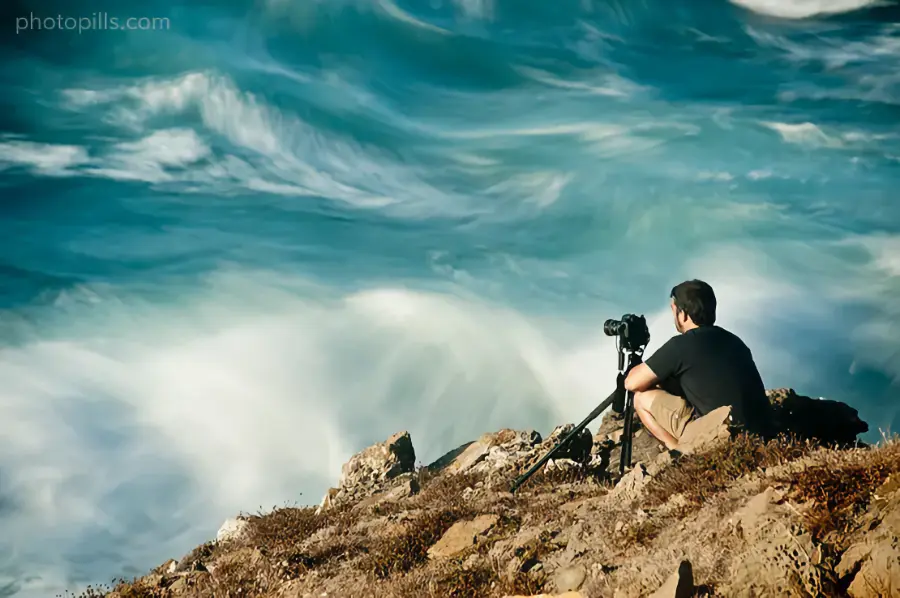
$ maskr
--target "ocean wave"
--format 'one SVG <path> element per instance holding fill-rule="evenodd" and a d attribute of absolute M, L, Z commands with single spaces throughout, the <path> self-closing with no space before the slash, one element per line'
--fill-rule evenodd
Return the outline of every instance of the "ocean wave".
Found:
<path fill-rule="evenodd" d="M 852 12 L 857 10 L 882 4 L 882 0 L 729 0 L 734 4 L 762 14 L 783 18 L 800 19 L 823 15 L 831 15 Z"/>
<path fill-rule="evenodd" d="M 96 175 L 159 182 L 165 181 L 201 185 L 200 190 L 215 191 L 230 182 L 249 190 L 297 196 L 317 196 L 362 208 L 394 208 L 395 213 L 413 216 L 440 215 L 467 203 L 463 198 L 450 195 L 426 183 L 413 167 L 404 164 L 372 147 L 365 147 L 349 138 L 336 138 L 312 127 L 297 117 L 268 105 L 259 97 L 239 90 L 229 78 L 207 73 L 190 73 L 179 77 L 99 90 L 69 89 L 63 93 L 69 107 L 78 110 L 111 104 L 107 119 L 127 129 L 143 131 L 149 128 L 154 118 L 174 114 L 189 117 L 192 110 L 199 114 L 205 136 L 213 134 L 223 137 L 233 148 L 250 151 L 251 158 L 230 154 L 198 170 L 184 171 L 178 176 L 162 171 L 160 158 L 171 153 L 173 143 L 181 144 L 178 156 L 196 161 L 211 154 L 198 132 L 154 132 L 136 142 L 121 143 L 114 147 L 101 167 L 87 171 Z"/>
<path fill-rule="evenodd" d="M 0 141 L 0 170 L 15 167 L 21 167 L 30 168 L 34 173 L 45 176 L 65 176 L 73 173 L 72 167 L 83 165 L 89 161 L 87 150 L 83 147 L 64 144 L 42 143 L 23 140 Z"/>

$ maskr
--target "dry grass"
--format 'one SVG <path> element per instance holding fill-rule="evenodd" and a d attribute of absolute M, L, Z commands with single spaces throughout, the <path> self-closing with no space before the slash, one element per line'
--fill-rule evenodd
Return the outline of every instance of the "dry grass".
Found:
<path fill-rule="evenodd" d="M 447 529 L 457 521 L 474 513 L 467 509 L 451 508 L 427 512 L 408 525 L 407 529 L 399 535 L 376 539 L 368 548 L 367 553 L 360 561 L 359 566 L 362 570 L 378 579 L 384 579 L 396 573 L 406 572 L 428 560 L 427 550 L 437 542 Z"/>
<path fill-rule="evenodd" d="M 198 547 L 179 564 L 179 572 L 190 572 L 191 588 L 176 595 L 202 598 L 274 595 L 287 579 L 297 579 L 315 570 L 317 580 L 347 580 L 350 585 L 366 581 L 371 590 L 366 595 L 391 598 L 470 597 L 496 598 L 509 595 L 535 595 L 547 590 L 548 574 L 539 566 L 561 545 L 554 542 L 555 531 L 564 530 L 577 518 L 571 510 L 559 508 L 574 499 L 602 495 L 610 485 L 605 473 L 583 467 L 540 472 L 534 475 L 516 496 L 484 490 L 464 499 L 467 488 L 485 488 L 485 476 L 476 474 L 434 476 L 425 470 L 419 471 L 420 493 L 397 503 L 384 503 L 362 510 L 349 505 L 316 516 L 314 507 L 287 507 L 251 516 L 245 539 L 226 545 L 211 543 Z M 651 514 L 639 522 L 629 519 L 634 513 L 613 509 L 608 516 L 627 523 L 608 548 L 624 559 L 660 555 L 671 538 L 670 528 L 690 513 L 710 514 L 697 509 L 733 486 L 735 481 L 749 473 L 795 460 L 818 448 L 812 443 L 784 437 L 767 442 L 743 434 L 705 454 L 684 456 L 649 482 L 641 501 Z M 807 525 L 816 541 L 838 547 L 853 532 L 875 489 L 900 468 L 900 442 L 889 442 L 878 448 L 820 452 L 808 467 L 779 474 L 793 488 L 791 500 L 812 505 L 806 511 Z M 428 558 L 428 550 L 455 522 L 485 513 L 498 513 L 501 519 L 481 541 L 451 558 L 438 561 Z M 143 580 L 120 582 L 112 588 L 88 588 L 78 598 L 101 598 L 114 589 L 118 598 L 173 598 L 172 577 L 149 576 Z M 512 552 L 511 544 L 494 554 L 496 543 L 514 536 L 524 527 L 545 531 Z M 730 562 L 730 558 L 702 559 L 704 580 L 727 580 L 727 573 L 711 569 Z M 390 522 L 391 532 L 376 525 L 365 532 L 355 525 L 374 516 Z M 686 508 L 652 511 L 676 494 L 683 495 Z M 214 575 L 203 572 L 203 564 L 215 564 Z M 613 578 L 624 583 L 631 579 L 623 571 L 624 578 L 614 573 Z M 700 528 L 696 530 L 706 543 L 711 538 Z M 702 595 L 714 595 L 714 588 L 708 586 Z M 607 526 L 613 535 L 614 519 Z"/>
<path fill-rule="evenodd" d="M 737 436 L 730 442 L 725 442 L 708 452 L 681 457 L 676 465 L 665 470 L 649 484 L 645 498 L 646 506 L 657 506 L 664 503 L 674 494 L 682 494 L 688 506 L 695 508 L 700 506 L 741 477 L 758 469 L 777 465 L 803 457 L 816 447 L 814 443 L 787 437 L 780 437 L 766 442 L 754 436 L 742 434 Z"/>
<path fill-rule="evenodd" d="M 168 587 L 150 582 L 143 579 L 136 579 L 129 581 L 122 579 L 113 581 L 113 587 L 105 586 L 90 586 L 76 596 L 76 598 L 103 598 L 108 596 L 112 592 L 116 592 L 117 598 L 173 598 L 173 593 Z M 66 594 L 57 596 L 69 596 L 68 591 Z"/>
<path fill-rule="evenodd" d="M 846 456 L 835 452 L 827 462 L 802 470 L 793 477 L 793 497 L 800 502 L 812 501 L 813 505 L 806 514 L 807 526 L 814 539 L 839 546 L 854 527 L 854 519 L 866 509 L 875 490 L 893 473 L 900 471 L 900 443 L 895 440 L 886 443 L 879 447 L 848 453 L 852 457 L 846 463 Z"/>

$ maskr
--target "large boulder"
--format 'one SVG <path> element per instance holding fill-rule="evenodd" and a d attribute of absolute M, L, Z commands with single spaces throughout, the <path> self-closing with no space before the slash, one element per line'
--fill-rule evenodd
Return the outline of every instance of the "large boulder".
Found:
<path fill-rule="evenodd" d="M 454 451 L 455 455 L 446 465 L 444 457 L 428 468 L 434 471 L 442 469 L 454 474 L 495 472 L 519 466 L 535 454 L 541 443 L 541 435 L 533 430 L 521 430 L 503 429 L 497 432 L 484 434 L 477 440 L 467 445 L 460 451 Z"/>
<path fill-rule="evenodd" d="M 859 418 L 858 411 L 843 402 L 799 395 L 793 389 L 787 388 L 767 389 L 767 395 L 773 408 L 773 416 L 778 432 L 790 433 L 805 439 L 815 439 L 823 442 L 845 445 L 857 442 L 857 436 L 870 430 L 868 424 Z"/>
<path fill-rule="evenodd" d="M 368 447 L 351 457 L 343 466 L 338 486 L 327 491 L 319 507 L 319 511 L 327 510 L 346 503 L 354 503 L 378 493 L 383 492 L 402 482 L 409 481 L 415 470 L 415 452 L 409 433 L 403 430 L 394 434 L 385 441 Z"/>
<path fill-rule="evenodd" d="M 394 434 L 384 442 L 373 445 L 356 454 L 342 466 L 342 473 L 339 483 L 340 488 L 383 482 L 391 479 L 403 473 L 413 472 L 415 468 L 415 452 L 408 432 L 404 431 Z"/>

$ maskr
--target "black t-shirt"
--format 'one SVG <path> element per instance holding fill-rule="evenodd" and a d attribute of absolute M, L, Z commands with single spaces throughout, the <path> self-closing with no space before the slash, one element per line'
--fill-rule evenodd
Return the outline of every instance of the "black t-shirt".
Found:
<path fill-rule="evenodd" d="M 660 380 L 660 386 L 668 392 L 685 398 L 702 416 L 719 407 L 731 405 L 733 423 L 744 427 L 749 432 L 767 434 L 770 429 L 770 404 L 766 395 L 764 385 L 749 349 L 738 336 L 718 326 L 701 326 L 671 338 L 646 360 L 646 364 Z"/>

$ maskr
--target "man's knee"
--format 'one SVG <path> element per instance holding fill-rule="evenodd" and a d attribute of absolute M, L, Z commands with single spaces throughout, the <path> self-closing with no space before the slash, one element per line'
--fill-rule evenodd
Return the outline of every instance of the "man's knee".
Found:
<path fill-rule="evenodd" d="M 634 393 L 634 405 L 636 409 L 649 412 L 652 404 L 653 397 L 653 393 L 652 389 L 647 391 L 639 391 Z"/>

